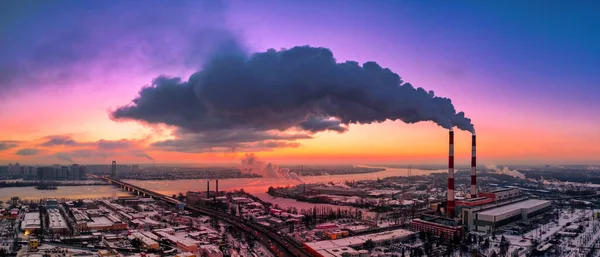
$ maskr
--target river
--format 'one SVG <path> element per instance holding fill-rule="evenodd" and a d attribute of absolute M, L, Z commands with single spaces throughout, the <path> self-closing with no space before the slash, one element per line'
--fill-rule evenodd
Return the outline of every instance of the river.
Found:
<path fill-rule="evenodd" d="M 7 200 L 12 196 L 18 196 L 24 199 L 55 198 L 68 198 L 77 199 L 111 197 L 123 196 L 128 194 L 114 187 L 108 186 L 59 186 L 57 190 L 38 190 L 33 187 L 0 188 L 0 200 Z M 268 187 L 294 186 L 302 183 L 298 181 L 282 178 L 267 178 L 243 178 L 219 179 L 219 191 L 230 191 L 242 189 L 247 192 L 257 196 L 263 200 L 277 204 L 285 208 L 293 206 L 299 209 L 306 209 L 315 206 L 315 204 L 303 202 L 299 202 L 293 199 L 275 198 L 267 194 Z M 170 195 L 192 191 L 206 191 L 206 180 L 192 179 L 187 180 L 123 180 L 126 182 L 158 192 L 163 194 Z M 407 170 L 399 168 L 390 168 L 370 166 L 364 166 L 362 167 L 383 168 L 387 170 L 372 173 L 329 175 L 330 176 L 305 176 L 301 178 L 307 183 L 329 182 L 336 182 L 366 180 L 373 180 L 393 176 L 407 176 Z M 443 170 L 427 170 L 411 169 L 412 175 L 424 175 L 437 172 L 446 172 Z M 338 208 L 338 206 L 323 204 L 319 204 L 319 206 L 328 206 L 334 208 Z M 214 190 L 215 182 L 211 181 L 211 189 Z"/>
<path fill-rule="evenodd" d="M 17 196 L 23 199 L 29 200 L 45 198 L 54 198 L 61 199 L 59 198 L 74 199 L 88 199 L 95 198 L 114 197 L 130 195 L 116 187 L 105 185 L 107 186 L 60 186 L 55 190 L 39 190 L 34 187 L 12 187 L 0 188 L 0 200 L 7 201 L 13 196 Z"/>

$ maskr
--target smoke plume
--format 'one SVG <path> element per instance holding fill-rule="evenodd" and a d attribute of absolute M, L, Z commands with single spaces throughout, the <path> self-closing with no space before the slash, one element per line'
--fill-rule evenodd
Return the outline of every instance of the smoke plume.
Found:
<path fill-rule="evenodd" d="M 296 173 L 289 170 L 291 169 L 287 168 L 281 168 L 283 169 L 279 169 L 278 173 L 282 176 L 288 179 L 292 179 L 304 183 L 304 180 Z"/>
<path fill-rule="evenodd" d="M 276 165 L 269 162 L 269 163 L 260 160 L 258 157 L 251 153 L 246 153 L 244 157 L 241 161 L 241 165 L 240 169 L 243 173 L 260 175 L 264 177 L 277 178 L 284 178 L 289 179 L 296 180 L 300 182 L 304 182 L 301 177 L 294 172 L 291 172 L 289 168 L 280 168 Z"/>
<path fill-rule="evenodd" d="M 55 154 L 54 157 L 60 160 L 62 160 L 67 161 L 71 163 L 75 163 L 75 161 L 73 161 L 69 154 L 64 152 L 59 152 Z"/>
<path fill-rule="evenodd" d="M 350 124 L 366 124 L 383 122 L 387 120 L 398 120 L 408 123 L 431 121 L 448 130 L 454 127 L 474 133 L 474 126 L 463 112 L 457 112 L 450 99 L 436 96 L 433 91 L 417 88 L 403 81 L 396 73 L 373 62 L 359 63 L 351 61 L 338 63 L 329 49 L 306 46 L 299 46 L 287 50 L 258 52 L 248 56 L 240 53 L 241 51 L 217 54 L 207 61 L 202 69 L 194 74 L 186 81 L 176 78 L 161 76 L 154 79 L 151 85 L 143 88 L 131 104 L 119 107 L 110 113 L 112 120 L 134 120 L 143 123 L 172 125 L 179 129 L 179 134 L 201 134 L 223 131 L 253 130 L 257 132 L 298 131 L 313 133 L 324 131 L 345 132 Z"/>
<path fill-rule="evenodd" d="M 510 170 L 507 166 L 503 166 L 501 169 L 497 166 L 492 164 L 485 165 L 487 169 L 492 171 L 497 174 L 499 174 L 508 175 L 513 177 L 522 179 L 526 179 L 526 176 L 518 171 L 516 170 Z"/>
<path fill-rule="evenodd" d="M 145 158 L 149 160 L 154 160 L 153 158 L 146 153 L 144 152 L 133 152 L 133 153 L 136 157 L 140 157 Z"/>

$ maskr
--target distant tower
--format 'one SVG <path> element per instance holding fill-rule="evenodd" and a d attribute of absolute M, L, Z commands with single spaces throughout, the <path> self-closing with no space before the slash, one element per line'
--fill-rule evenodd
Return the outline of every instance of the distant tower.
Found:
<path fill-rule="evenodd" d="M 117 177 L 117 166 L 116 161 L 112 161 L 111 172 L 111 178 L 116 179 Z"/>

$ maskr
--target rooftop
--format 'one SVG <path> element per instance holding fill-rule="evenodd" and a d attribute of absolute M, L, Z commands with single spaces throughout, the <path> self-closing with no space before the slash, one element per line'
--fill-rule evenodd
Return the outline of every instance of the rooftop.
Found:
<path fill-rule="evenodd" d="M 35 229 L 40 228 L 40 216 L 39 212 L 29 212 L 31 213 L 26 213 L 24 218 L 21 224 L 21 229 Z"/>
<path fill-rule="evenodd" d="M 493 190 L 492 189 L 491 193 L 496 193 L 501 192 L 513 190 L 518 188 L 498 188 Z"/>
<path fill-rule="evenodd" d="M 322 250 L 333 249 L 342 247 L 346 247 L 359 245 L 365 242 L 370 239 L 376 242 L 388 240 L 398 238 L 403 238 L 408 237 L 416 233 L 402 229 L 398 229 L 396 230 L 388 231 L 377 233 L 363 235 L 334 240 L 328 240 L 309 243 L 306 243 L 306 245 L 317 251 Z"/>
<path fill-rule="evenodd" d="M 49 209 L 48 211 L 49 227 L 54 229 L 58 229 L 67 228 L 67 225 L 65 220 L 58 210 L 56 209 Z"/>
<path fill-rule="evenodd" d="M 504 214 L 518 210 L 549 203 L 549 201 L 536 199 L 530 199 L 523 201 L 506 205 L 499 207 L 483 211 L 477 214 L 482 215 L 490 215 L 495 216 Z"/>
<path fill-rule="evenodd" d="M 104 227 L 111 226 L 114 224 L 109 219 L 103 216 L 99 216 L 101 217 L 94 217 L 90 218 L 94 221 L 86 223 L 88 224 L 86 225 L 91 228 L 94 227 Z"/>

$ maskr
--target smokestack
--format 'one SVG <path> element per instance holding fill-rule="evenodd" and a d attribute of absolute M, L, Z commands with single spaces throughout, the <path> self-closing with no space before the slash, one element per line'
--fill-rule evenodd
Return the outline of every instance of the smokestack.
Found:
<path fill-rule="evenodd" d="M 454 216 L 455 203 L 454 196 L 454 133 L 451 129 L 449 132 L 449 151 L 448 174 L 448 179 L 447 202 L 446 211 L 448 217 L 453 218 Z"/>
<path fill-rule="evenodd" d="M 476 168 L 476 136 L 474 133 L 472 136 L 472 150 L 471 171 L 471 182 L 470 193 L 472 198 L 476 198 L 478 194 L 477 189 Z"/>
<path fill-rule="evenodd" d="M 218 187 L 219 189 L 219 181 L 220 180 L 216 179 L 216 184 L 215 195 L 215 199 L 216 201 L 216 197 L 219 191 Z"/>
<path fill-rule="evenodd" d="M 210 187 L 210 183 L 209 185 L 210 181 L 208 179 L 207 181 L 207 200 L 209 197 Z"/>

